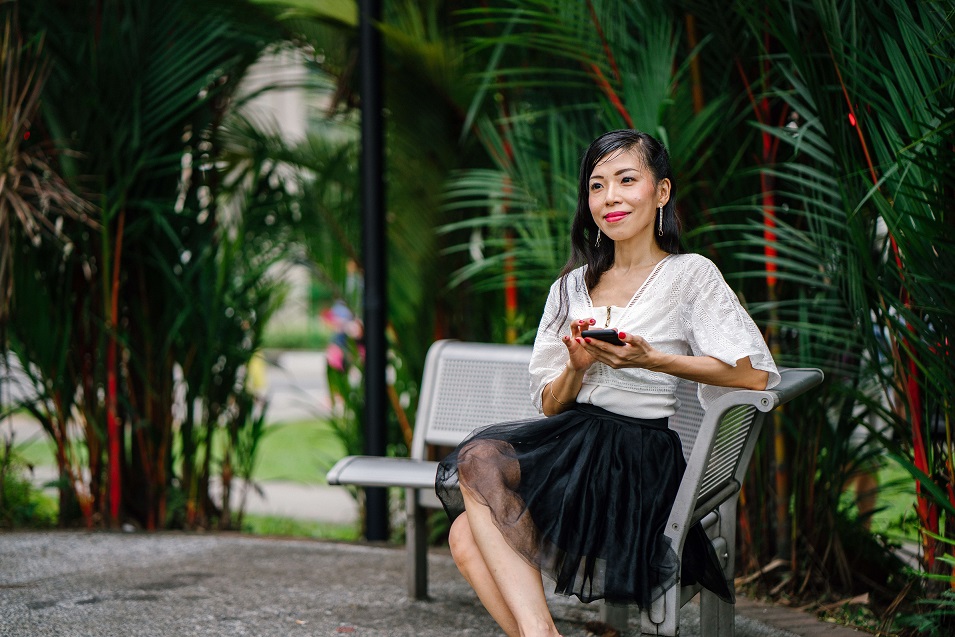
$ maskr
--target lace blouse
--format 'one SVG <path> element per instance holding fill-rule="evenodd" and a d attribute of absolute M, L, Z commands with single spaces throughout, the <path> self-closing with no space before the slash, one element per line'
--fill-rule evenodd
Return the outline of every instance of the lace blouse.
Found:
<path fill-rule="evenodd" d="M 609 326 L 626 333 L 640 335 L 659 351 L 682 355 L 710 356 L 734 366 L 739 359 L 748 356 L 754 368 L 769 372 L 768 389 L 778 384 L 780 377 L 762 335 L 714 264 L 708 258 L 695 254 L 668 255 L 661 260 L 624 308 L 611 307 Z M 571 320 L 595 318 L 597 327 L 603 327 L 608 315 L 606 306 L 594 308 L 583 277 L 584 265 L 552 284 L 538 330 L 530 365 L 532 400 L 542 412 L 542 390 L 561 373 L 567 361 L 567 350 L 561 339 L 568 333 Z M 643 418 L 669 417 L 679 407 L 675 392 L 679 377 L 638 368 L 615 369 L 598 362 L 587 369 L 576 402 L 593 404 L 622 415 Z M 734 388 L 700 384 L 698 395 L 704 408 L 714 399 Z M 558 324 L 554 321 L 558 314 L 561 283 L 566 285 L 569 310 L 565 319 Z"/>

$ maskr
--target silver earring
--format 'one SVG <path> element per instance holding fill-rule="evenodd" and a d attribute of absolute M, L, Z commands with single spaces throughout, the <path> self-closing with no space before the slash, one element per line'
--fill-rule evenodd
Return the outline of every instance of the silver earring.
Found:
<path fill-rule="evenodd" d="M 595 243 L 595 247 L 599 247 L 601 238 L 601 231 L 598 227 L 597 237 Z"/>
<path fill-rule="evenodd" d="M 663 236 L 663 208 L 662 204 L 658 206 L 659 221 L 658 222 L 658 236 Z"/>

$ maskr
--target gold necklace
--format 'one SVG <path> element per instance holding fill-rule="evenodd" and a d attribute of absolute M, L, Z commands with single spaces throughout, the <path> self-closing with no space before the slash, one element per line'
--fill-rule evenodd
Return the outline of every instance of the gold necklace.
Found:
<path fill-rule="evenodd" d="M 609 305 L 608 304 L 607 309 L 606 319 L 604 327 L 609 329 L 611 317 L 611 306 Z"/>

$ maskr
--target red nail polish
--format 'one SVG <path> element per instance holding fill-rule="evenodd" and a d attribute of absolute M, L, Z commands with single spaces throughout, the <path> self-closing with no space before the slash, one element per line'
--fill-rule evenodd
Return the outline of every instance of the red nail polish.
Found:
<path fill-rule="evenodd" d="M 590 342 L 591 344 L 591 339 L 589 338 L 584 338 L 585 342 L 589 344 Z"/>
<path fill-rule="evenodd" d="M 618 332 L 618 335 L 621 339 L 626 337 L 626 334 L 622 332 Z"/>
<path fill-rule="evenodd" d="M 596 320 L 594 319 L 590 319 L 590 324 L 595 324 L 596 322 Z"/>

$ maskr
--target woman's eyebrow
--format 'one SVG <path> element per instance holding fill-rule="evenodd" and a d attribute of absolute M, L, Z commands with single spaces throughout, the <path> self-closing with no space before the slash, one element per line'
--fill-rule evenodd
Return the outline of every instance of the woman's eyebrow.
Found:
<path fill-rule="evenodd" d="M 618 176 L 626 172 L 639 172 L 639 169 L 636 167 L 628 167 L 618 170 L 612 174 L 615 176 Z M 590 180 L 601 180 L 605 178 L 601 175 L 596 173 L 591 175 Z"/>

